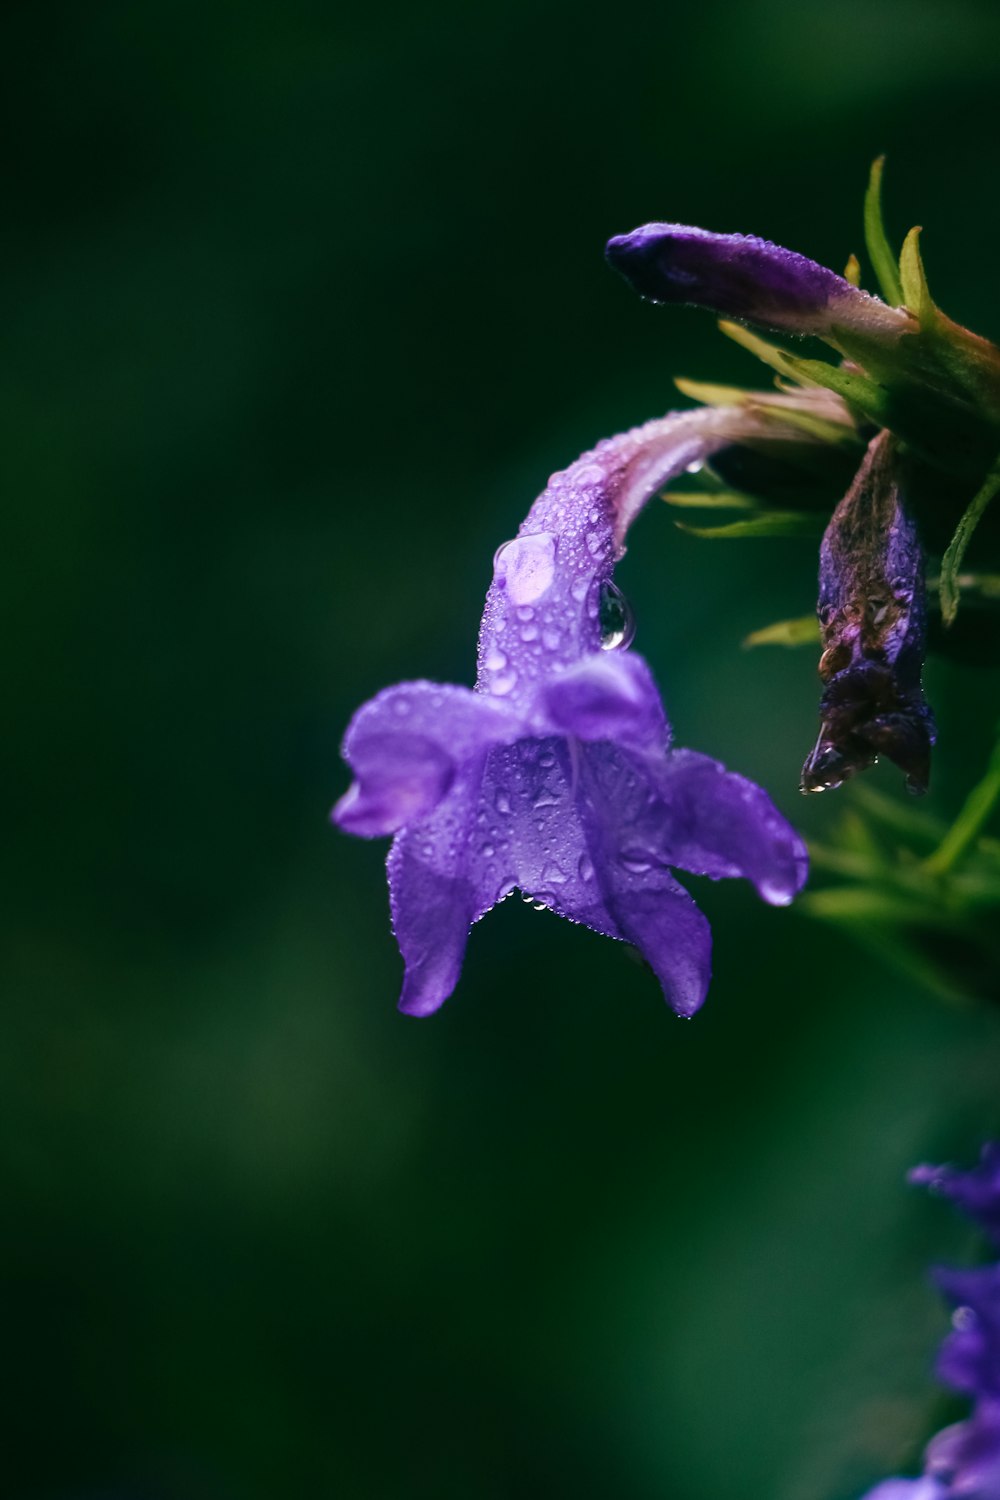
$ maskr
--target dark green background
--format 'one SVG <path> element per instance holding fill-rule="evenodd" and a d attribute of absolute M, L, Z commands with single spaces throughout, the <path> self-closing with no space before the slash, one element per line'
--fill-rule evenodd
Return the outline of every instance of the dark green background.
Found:
<path fill-rule="evenodd" d="M 870 157 L 889 152 L 888 217 L 894 235 L 921 221 L 932 290 L 951 314 L 998 336 L 1000 9 L 955 0 L 720 0 L 675 10 L 517 0 L 505 6 L 200 3 L 22 4 L 3 21 L 0 364 L 5 702 L 4 1004 L 0 1041 L 3 1491 L 28 1500 L 607 1498 L 650 1500 L 839 1500 L 914 1456 L 935 1415 L 927 1364 L 944 1319 L 923 1279 L 926 1260 L 969 1250 L 946 1208 L 906 1193 L 903 1169 L 926 1153 L 970 1154 L 995 1119 L 1000 1040 L 995 1017 L 944 1007 L 799 914 L 763 909 L 747 887 L 696 885 L 716 932 L 716 976 L 706 1009 L 689 1024 L 665 1011 L 654 979 L 619 946 L 510 902 L 474 930 L 459 992 L 437 1018 L 413 1023 L 394 1011 L 401 967 L 388 928 L 381 845 L 349 841 L 326 826 L 327 809 L 346 784 L 338 742 L 353 707 L 385 683 L 414 676 L 469 682 L 490 559 L 547 478 L 595 440 L 672 405 L 672 374 L 753 382 L 758 370 L 699 314 L 643 307 L 602 264 L 604 238 L 657 216 L 761 233 L 838 267 L 861 245 L 860 201 Z M 680 739 L 766 783 L 784 809 L 822 835 L 838 812 L 836 798 L 802 806 L 794 787 L 816 716 L 811 654 L 740 653 L 745 631 L 810 608 L 816 560 L 807 543 L 698 544 L 653 508 L 620 571 Z M 942 730 L 931 809 L 948 817 L 987 755 L 998 675 L 934 666 L 929 679 Z"/>

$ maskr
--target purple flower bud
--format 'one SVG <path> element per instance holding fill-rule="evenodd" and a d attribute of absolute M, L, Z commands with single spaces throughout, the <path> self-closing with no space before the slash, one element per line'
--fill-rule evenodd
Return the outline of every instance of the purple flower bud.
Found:
<path fill-rule="evenodd" d="M 905 508 L 896 477 L 892 437 L 883 431 L 871 443 L 853 486 L 835 510 L 821 543 L 818 612 L 824 649 L 818 669 L 825 686 L 821 702 L 821 730 L 802 771 L 801 790 L 809 793 L 831 788 L 873 764 L 881 753 L 888 756 L 906 773 L 908 789 L 920 793 L 927 789 L 934 732 L 933 717 L 923 698 L 921 675 L 925 646 L 926 610 L 923 555 L 913 520 Z"/>
<path fill-rule="evenodd" d="M 857 288 L 842 277 L 803 256 L 755 236 L 717 233 L 686 225 L 651 223 L 607 242 L 606 257 L 641 296 L 657 303 L 690 303 L 773 330 L 833 338 L 841 330 L 849 330 L 873 339 L 893 339 L 916 326 L 909 313 L 891 307 Z"/>

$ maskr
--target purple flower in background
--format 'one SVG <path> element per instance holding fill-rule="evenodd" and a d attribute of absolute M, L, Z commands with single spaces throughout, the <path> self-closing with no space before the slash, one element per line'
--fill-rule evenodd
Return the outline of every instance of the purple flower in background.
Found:
<path fill-rule="evenodd" d="M 516 888 L 537 904 L 638 948 L 655 971 L 671 1006 L 689 1016 L 701 1005 L 709 982 L 711 939 L 707 921 L 670 871 L 676 867 L 714 878 L 745 876 L 772 905 L 789 903 L 806 878 L 805 846 L 762 789 L 697 752 L 676 749 L 647 663 L 629 652 L 627 610 L 611 579 L 628 527 L 644 503 L 674 475 L 723 447 L 761 435 L 771 441 L 803 435 L 738 407 L 672 414 L 600 444 L 550 481 L 513 539 L 498 550 L 482 620 L 476 688 L 413 682 L 386 689 L 357 712 L 346 734 L 343 751 L 356 779 L 331 815 L 344 830 L 368 837 L 395 834 L 388 861 L 392 921 L 406 967 L 400 1009 L 419 1016 L 437 1010 L 457 984 L 470 926 Z"/>
<path fill-rule="evenodd" d="M 1000 1495 L 1000 1263 L 972 1269 L 938 1268 L 933 1279 L 954 1308 L 951 1331 L 943 1342 L 937 1362 L 937 1375 L 946 1385 L 973 1400 L 972 1415 L 935 1435 L 925 1452 L 923 1477 L 916 1479 L 891 1479 L 877 1486 L 864 1500 L 997 1500 Z M 950 1197 L 1000 1245 L 1000 1145 L 992 1142 L 984 1148 L 979 1165 L 965 1174 L 948 1167 L 920 1166 L 910 1173 L 910 1180 Z"/>
<path fill-rule="evenodd" d="M 832 338 L 846 330 L 874 340 L 891 341 L 917 328 L 915 321 L 906 310 L 892 308 L 825 267 L 797 253 L 752 235 L 715 233 L 691 226 L 652 222 L 607 242 L 607 259 L 642 297 L 657 303 L 692 304 L 772 329 Z"/>

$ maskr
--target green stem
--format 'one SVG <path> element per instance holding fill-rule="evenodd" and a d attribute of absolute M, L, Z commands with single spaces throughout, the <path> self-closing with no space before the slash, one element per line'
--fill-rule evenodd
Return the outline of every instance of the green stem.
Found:
<path fill-rule="evenodd" d="M 972 790 L 958 816 L 936 850 L 925 862 L 924 868 L 929 874 L 942 875 L 948 872 L 979 835 L 1000 798 L 1000 738 L 998 738 L 985 775 Z"/>

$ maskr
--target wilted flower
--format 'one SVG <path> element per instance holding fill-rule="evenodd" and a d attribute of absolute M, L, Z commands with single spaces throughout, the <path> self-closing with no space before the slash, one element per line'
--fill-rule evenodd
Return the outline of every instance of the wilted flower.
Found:
<path fill-rule="evenodd" d="M 905 771 L 909 790 L 922 793 L 927 787 L 935 724 L 923 697 L 921 675 L 925 652 L 926 608 L 923 553 L 914 522 L 905 505 L 895 471 L 893 439 L 887 431 L 874 437 L 851 489 L 835 510 L 821 544 L 818 610 L 823 647 L 819 668 L 825 686 L 821 703 L 822 724 L 818 740 L 802 771 L 802 791 L 811 792 L 837 786 L 885 753 Z"/>
<path fill-rule="evenodd" d="M 1000 1493 L 1000 1263 L 973 1269 L 937 1269 L 934 1280 L 954 1307 L 952 1330 L 943 1341 L 936 1368 L 941 1381 L 974 1401 L 970 1417 L 937 1433 L 926 1450 L 923 1476 L 917 1479 L 891 1479 L 877 1486 L 865 1500 L 996 1500 Z M 917 1167 L 909 1178 L 951 1198 L 1000 1245 L 1000 1145 L 993 1143 L 984 1148 L 979 1166 L 964 1174 L 949 1167 Z"/>
<path fill-rule="evenodd" d="M 710 932 L 704 916 L 670 872 L 676 867 L 714 878 L 744 876 L 772 904 L 788 903 L 805 881 L 806 848 L 761 788 L 694 751 L 672 749 L 662 705 L 647 663 L 630 653 L 626 609 L 611 577 L 628 527 L 644 503 L 672 477 L 716 450 L 754 437 L 803 439 L 801 433 L 738 407 L 673 414 L 603 443 L 551 479 L 512 541 L 498 549 L 482 623 L 476 688 L 413 682 L 387 689 L 358 711 L 345 736 L 344 752 L 356 779 L 332 814 L 342 829 L 365 836 L 396 834 L 388 862 L 393 927 L 406 965 L 400 1008 L 417 1016 L 437 1010 L 458 982 L 469 926 L 517 887 L 538 905 L 639 948 L 653 968 L 673 1009 L 690 1016 L 704 999 L 710 975 Z"/>

